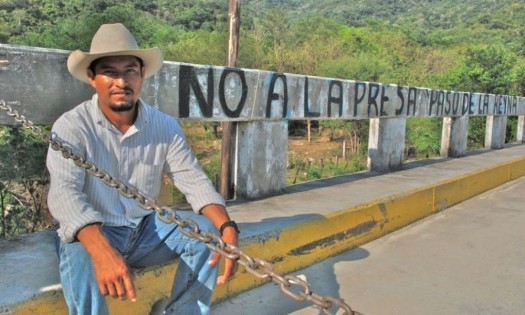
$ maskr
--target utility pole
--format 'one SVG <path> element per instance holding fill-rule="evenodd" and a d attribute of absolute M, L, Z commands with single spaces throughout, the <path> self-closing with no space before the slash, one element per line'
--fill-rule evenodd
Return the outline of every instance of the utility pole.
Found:
<path fill-rule="evenodd" d="M 232 197 L 231 184 L 231 160 L 233 148 L 232 142 L 232 138 L 235 128 L 235 122 L 223 122 L 222 127 L 221 163 L 221 170 L 219 186 L 219 192 L 225 199 L 229 199 Z M 227 66 L 230 67 L 236 67 L 238 52 L 240 21 L 240 0 L 229 0 L 229 42 Z"/>

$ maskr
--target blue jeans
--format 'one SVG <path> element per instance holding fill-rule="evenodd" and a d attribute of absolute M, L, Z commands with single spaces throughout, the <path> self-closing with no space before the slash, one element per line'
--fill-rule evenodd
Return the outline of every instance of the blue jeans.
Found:
<path fill-rule="evenodd" d="M 207 265 L 213 253 L 203 242 L 184 236 L 176 224 L 165 224 L 157 218 L 156 214 L 153 212 L 145 218 L 137 228 L 102 226 L 103 232 L 113 246 L 126 260 L 129 266 L 133 268 L 140 268 L 157 265 L 179 259 L 178 265 L 173 284 L 170 300 L 164 314 L 208 314 L 217 274 L 217 266 L 213 267 Z M 91 258 L 80 242 L 65 243 L 61 240 L 59 249 L 60 263 L 60 276 L 64 294 L 70 314 L 83 314 L 100 315 L 109 314 L 105 298 L 100 292 L 94 274 Z M 181 218 L 194 220 L 199 226 L 201 231 L 218 232 L 206 217 L 197 215 L 189 211 L 178 211 L 177 215 Z"/>

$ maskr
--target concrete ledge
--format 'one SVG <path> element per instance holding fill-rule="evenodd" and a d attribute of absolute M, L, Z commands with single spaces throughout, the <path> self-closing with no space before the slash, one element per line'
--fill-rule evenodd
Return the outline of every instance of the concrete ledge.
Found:
<path fill-rule="evenodd" d="M 241 246 L 246 253 L 273 263 L 275 271 L 284 274 L 300 269 L 339 253 L 358 246 L 504 183 L 525 175 L 525 145 L 514 145 L 501 150 L 470 152 L 469 156 L 459 159 L 434 159 L 405 164 L 402 171 L 382 175 L 367 172 L 317 181 L 289 187 L 284 195 L 246 203 L 240 202 L 229 205 L 229 210 L 233 218 L 239 222 L 242 231 Z M 0 263 L 4 271 L 0 275 L 0 314 L 68 314 L 60 289 L 53 236 L 53 232 L 49 231 L 0 242 Z M 133 303 L 110 300 L 111 314 L 156 314 L 169 291 L 176 265 L 169 265 L 142 271 L 138 280 L 139 302 Z M 219 301 L 263 283 L 242 269 L 227 286 L 218 287 L 214 294 L 214 300 Z"/>

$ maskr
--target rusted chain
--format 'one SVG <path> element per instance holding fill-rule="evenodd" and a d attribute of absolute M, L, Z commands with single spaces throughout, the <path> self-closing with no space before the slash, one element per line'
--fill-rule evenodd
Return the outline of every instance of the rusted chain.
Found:
<path fill-rule="evenodd" d="M 0 109 L 4 110 L 26 129 L 30 129 L 33 135 L 42 138 L 54 151 L 60 151 L 64 158 L 73 160 L 74 164 L 85 169 L 88 174 L 98 178 L 108 186 L 115 188 L 122 196 L 135 200 L 141 208 L 155 211 L 160 220 L 164 222 L 177 224 L 184 235 L 202 241 L 210 249 L 229 259 L 234 260 L 242 266 L 252 275 L 263 280 L 270 279 L 278 284 L 282 293 L 286 296 L 296 301 L 308 301 L 322 310 L 324 314 L 333 314 L 328 310 L 335 306 L 339 310 L 343 310 L 345 315 L 357 315 L 343 300 L 328 296 L 320 296 L 312 292 L 307 282 L 295 276 L 281 276 L 273 271 L 273 265 L 269 262 L 259 258 L 253 258 L 236 246 L 225 242 L 218 236 L 213 233 L 200 231 L 198 224 L 191 220 L 178 219 L 174 208 L 158 205 L 156 201 L 143 196 L 137 189 L 127 186 L 121 181 L 113 177 L 105 171 L 98 168 L 94 163 L 86 161 L 85 157 L 74 153 L 71 148 L 67 146 L 59 139 L 46 134 L 23 115 L 14 110 L 4 101 L 0 99 Z"/>

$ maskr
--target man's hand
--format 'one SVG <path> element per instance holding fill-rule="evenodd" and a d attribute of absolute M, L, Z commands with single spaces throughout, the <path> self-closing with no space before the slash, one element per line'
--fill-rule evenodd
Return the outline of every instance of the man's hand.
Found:
<path fill-rule="evenodd" d="M 222 224 L 227 221 L 230 221 L 230 218 L 226 210 L 223 206 L 215 204 L 210 204 L 201 209 L 201 213 L 204 215 L 219 229 Z M 238 268 L 238 262 L 230 259 L 226 259 L 225 264 L 224 273 L 217 278 L 217 284 L 220 285 L 226 283 L 236 272 Z M 226 227 L 223 232 L 222 239 L 225 242 L 233 245 L 238 246 L 238 234 L 236 230 L 232 227 Z M 216 251 L 208 263 L 212 266 L 218 265 L 221 255 Z"/>
<path fill-rule="evenodd" d="M 103 234 L 99 224 L 93 224 L 85 227 L 77 233 L 77 239 L 84 245 L 91 257 L 96 277 L 100 292 L 104 295 L 108 295 L 122 300 L 131 299 L 133 302 L 136 301 L 136 292 L 134 286 L 134 276 L 121 255 L 112 247 Z"/>
<path fill-rule="evenodd" d="M 119 298 L 124 301 L 128 296 L 132 301 L 136 301 L 136 294 L 133 282 L 134 281 L 134 277 L 121 255 L 113 249 L 105 253 L 96 254 L 97 257 L 92 257 L 95 273 L 100 290 L 103 295 L 108 295 L 114 298 Z"/>
<path fill-rule="evenodd" d="M 227 258 L 225 264 L 224 273 L 217 278 L 217 284 L 220 285 L 225 284 L 236 272 L 238 268 L 238 262 Z M 224 233 L 222 237 L 221 237 L 224 242 L 238 246 L 238 237 L 237 232 L 233 227 L 229 227 L 224 229 Z M 219 262 L 221 257 L 220 253 L 217 252 L 216 251 L 209 262 L 210 266 L 215 266 Z"/>

